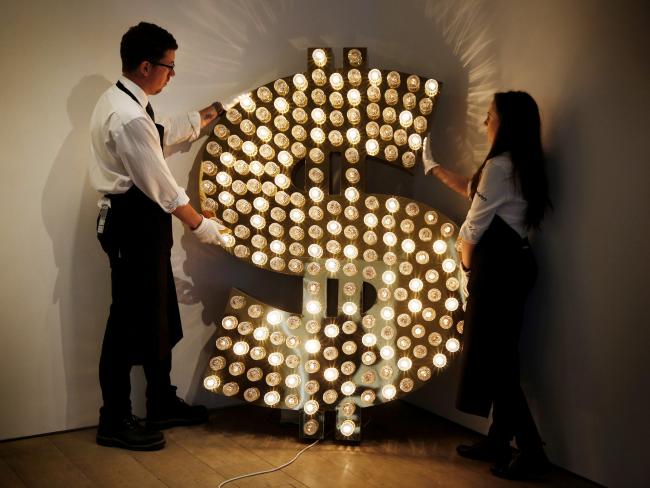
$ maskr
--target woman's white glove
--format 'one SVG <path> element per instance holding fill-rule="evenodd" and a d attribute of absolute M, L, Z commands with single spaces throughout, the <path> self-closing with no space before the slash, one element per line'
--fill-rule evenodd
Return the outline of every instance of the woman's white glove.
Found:
<path fill-rule="evenodd" d="M 423 153 L 422 157 L 424 168 L 424 174 L 426 175 L 433 170 L 433 168 L 441 165 L 435 161 L 432 155 L 430 147 L 428 141 L 428 137 L 425 137 L 423 143 Z"/>
<path fill-rule="evenodd" d="M 202 243 L 207 244 L 224 245 L 225 241 L 221 231 L 226 231 L 226 227 L 214 220 L 207 218 L 202 218 L 202 220 L 198 227 L 192 231 L 197 238 Z"/>

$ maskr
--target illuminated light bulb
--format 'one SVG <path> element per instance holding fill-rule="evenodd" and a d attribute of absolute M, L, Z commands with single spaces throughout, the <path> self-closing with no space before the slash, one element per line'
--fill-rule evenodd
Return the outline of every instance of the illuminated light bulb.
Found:
<path fill-rule="evenodd" d="M 340 73 L 336 72 L 331 75 L 330 76 L 329 80 L 331 85 L 334 90 L 340 90 L 344 85 L 344 81 L 342 76 Z"/>
<path fill-rule="evenodd" d="M 326 52 L 322 49 L 315 49 L 312 53 L 312 58 L 317 67 L 321 67 L 325 66 L 327 63 L 327 57 Z"/>
<path fill-rule="evenodd" d="M 371 333 L 367 333 L 362 336 L 362 341 L 363 345 L 367 347 L 371 347 L 375 345 L 377 343 L 377 339 L 376 335 Z"/>
<path fill-rule="evenodd" d="M 349 128 L 346 133 L 346 137 L 350 144 L 357 145 L 360 141 L 360 134 L 358 130 L 359 129 L 353 128 Z"/>
<path fill-rule="evenodd" d="M 386 232 L 383 236 L 383 242 L 388 246 L 394 246 L 397 242 L 397 238 L 395 234 L 391 232 Z"/>
<path fill-rule="evenodd" d="M 453 353 L 456 352 L 460 349 L 460 342 L 455 338 L 451 338 L 446 341 L 446 342 L 445 346 L 448 351 Z"/>
<path fill-rule="evenodd" d="M 356 202 L 359 198 L 359 192 L 356 188 L 352 187 L 347 187 L 344 193 L 346 198 L 346 199 L 352 203 Z"/>
<path fill-rule="evenodd" d="M 269 354 L 268 359 L 269 364 L 273 366 L 277 366 L 281 365 L 284 361 L 284 357 L 282 353 L 276 352 Z"/>
<path fill-rule="evenodd" d="M 325 134 L 323 130 L 317 127 L 315 128 L 314 128 L 310 131 L 310 135 L 312 139 L 315 143 L 320 144 L 324 142 L 326 138 Z"/>
<path fill-rule="evenodd" d="M 385 360 L 389 360 L 393 358 L 395 353 L 395 351 L 393 347 L 389 346 L 383 346 L 380 350 L 380 356 Z"/>
<path fill-rule="evenodd" d="M 408 302 L 408 309 L 413 313 L 417 313 L 421 311 L 422 309 L 422 302 L 417 299 L 413 299 Z"/>
<path fill-rule="evenodd" d="M 345 302 L 342 306 L 342 310 L 344 314 L 349 315 L 354 315 L 357 311 L 357 305 L 352 302 Z"/>
<path fill-rule="evenodd" d="M 285 385 L 289 388 L 295 388 L 300 385 L 301 381 L 300 376 L 296 374 L 291 374 L 286 377 L 285 381 Z"/>
<path fill-rule="evenodd" d="M 246 155 L 250 157 L 254 157 L 257 153 L 257 147 L 253 142 L 249 141 L 245 141 L 242 146 L 242 150 Z"/>
<path fill-rule="evenodd" d="M 411 134 L 408 138 L 408 144 L 411 149 L 415 151 L 419 150 L 422 146 L 422 139 L 420 135 L 418 134 Z"/>
<path fill-rule="evenodd" d="M 321 346 L 320 342 L 316 339 L 310 339 L 305 342 L 305 350 L 310 354 L 315 354 L 319 352 L 321 347 Z"/>
<path fill-rule="evenodd" d="M 239 341 L 241 342 L 236 342 L 233 346 L 233 350 L 234 354 L 239 355 L 243 355 L 247 354 L 249 350 L 249 344 L 243 341 Z"/>
<path fill-rule="evenodd" d="M 457 299 L 453 297 L 449 297 L 445 302 L 445 308 L 449 311 L 454 311 L 458 309 L 459 305 L 459 303 Z"/>
<path fill-rule="evenodd" d="M 218 183 L 223 186 L 228 186 L 231 184 L 232 180 L 231 176 L 227 173 L 223 171 L 217 174 L 216 179 L 217 183 Z"/>
<path fill-rule="evenodd" d="M 386 207 L 389 212 L 393 213 L 399 210 L 400 206 L 398 200 L 394 198 L 388 198 L 386 202 Z"/>
<path fill-rule="evenodd" d="M 441 368 L 445 366 L 447 362 L 447 359 L 445 355 L 441 353 L 438 353 L 434 355 L 433 360 L 433 365 L 439 368 Z"/>
<path fill-rule="evenodd" d="M 279 310 L 274 310 L 270 312 L 267 315 L 266 319 L 269 324 L 273 325 L 277 325 L 281 323 L 282 319 L 282 314 Z M 275 241 L 273 242 L 277 242 L 279 241 Z"/>
<path fill-rule="evenodd" d="M 319 124 L 319 125 L 324 123 L 327 119 L 327 118 L 324 111 L 320 108 L 316 108 L 312 110 L 311 115 L 312 118 L 315 123 Z"/>
<path fill-rule="evenodd" d="M 306 307 L 308 313 L 312 314 L 316 314 L 320 313 L 322 309 L 322 304 L 318 301 L 315 300 L 307 302 Z"/>
<path fill-rule="evenodd" d="M 263 341 L 267 339 L 269 335 L 269 331 L 267 327 L 258 327 L 254 329 L 253 334 L 254 338 L 258 341 Z"/>
<path fill-rule="evenodd" d="M 398 369 L 402 371 L 407 371 L 411 369 L 412 365 L 412 360 L 407 357 L 403 357 L 398 360 L 397 365 Z"/>
<path fill-rule="evenodd" d="M 444 259 L 442 263 L 442 268 L 445 272 L 449 273 L 453 272 L 456 268 L 456 262 L 452 259 Z"/>
<path fill-rule="evenodd" d="M 320 258 L 323 254 L 323 250 L 321 246 L 316 244 L 311 244 L 308 248 L 308 254 L 312 257 L 316 258 Z"/>
<path fill-rule="evenodd" d="M 305 217 L 305 216 L 304 212 L 299 209 L 292 209 L 290 212 L 290 219 L 294 222 L 298 223 L 302 223 L 304 221 Z"/>
<path fill-rule="evenodd" d="M 251 225 L 255 228 L 257 229 L 261 229 L 265 227 L 265 220 L 262 216 L 258 215 L 253 215 L 250 220 Z"/>
<path fill-rule="evenodd" d="M 348 396 L 353 395 L 356 389 L 356 384 L 351 381 L 345 381 L 341 386 L 341 391 L 344 395 Z"/>
<path fill-rule="evenodd" d="M 393 284 L 396 280 L 396 274 L 392 271 L 389 270 L 382 273 L 382 281 L 387 284 L 389 285 Z"/>
<path fill-rule="evenodd" d="M 417 278 L 413 278 L 409 283 L 409 287 L 412 291 L 416 292 L 420 292 L 423 288 L 424 284 L 423 281 Z"/>
<path fill-rule="evenodd" d="M 221 382 L 220 378 L 214 375 L 210 375 L 205 378 L 203 383 L 205 388 L 209 390 L 215 389 L 219 387 Z"/>
<path fill-rule="evenodd" d="M 361 95 L 359 91 L 359 90 L 353 88 L 347 92 L 347 98 L 349 103 L 353 106 L 358 106 L 361 101 Z"/>
<path fill-rule="evenodd" d="M 389 385 L 384 385 L 381 390 L 381 394 L 384 399 L 388 400 L 392 400 L 395 396 L 397 391 L 395 386 L 391 384 L 387 384 Z"/>
<path fill-rule="evenodd" d="M 339 270 L 340 264 L 338 260 L 333 258 L 328 258 L 325 263 L 325 267 L 328 272 L 333 273 L 337 272 Z"/>
<path fill-rule="evenodd" d="M 235 158 L 232 154 L 228 152 L 225 152 L 221 154 L 220 158 L 220 162 L 225 165 L 225 166 L 230 167 L 234 164 L 235 160 Z"/>
<path fill-rule="evenodd" d="M 405 239 L 402 243 L 401 248 L 402 246 L 403 251 L 407 253 L 412 253 L 415 249 L 415 244 L 413 240 L 409 239 Z"/>
<path fill-rule="evenodd" d="M 312 415 L 316 413 L 319 409 L 319 405 L 317 401 L 313 400 L 308 400 L 305 404 L 304 406 L 304 410 L 307 415 Z"/>
<path fill-rule="evenodd" d="M 278 154 L 278 160 L 282 165 L 286 167 L 290 166 L 293 162 L 293 158 L 291 154 L 287 151 L 280 151 Z"/>
<path fill-rule="evenodd" d="M 297 89 L 303 91 L 308 87 L 308 82 L 306 78 L 302 73 L 299 73 L 293 76 L 293 83 L 296 88 Z"/>
<path fill-rule="evenodd" d="M 264 401 L 267 405 L 272 406 L 276 405 L 280 400 L 280 394 L 276 391 L 270 391 L 264 395 Z"/>
<path fill-rule="evenodd" d="M 389 307 L 388 306 L 381 309 L 380 314 L 383 320 L 392 320 L 394 317 L 394 309 L 391 307 Z"/>
<path fill-rule="evenodd" d="M 445 241 L 440 240 L 436 240 L 433 245 L 433 250 L 436 254 L 441 255 L 445 253 L 447 249 L 447 245 Z"/>
<path fill-rule="evenodd" d="M 324 197 L 324 193 L 323 192 L 320 188 L 316 187 L 312 187 L 309 191 L 309 196 L 311 200 L 317 203 L 321 202 L 322 201 Z"/>
<path fill-rule="evenodd" d="M 353 435 L 356 428 L 356 425 L 353 420 L 347 419 L 342 422 L 340 427 L 339 430 L 342 435 L 346 437 L 349 437 Z"/>
<path fill-rule="evenodd" d="M 345 256 L 349 259 L 355 259 L 358 255 L 358 251 L 357 247 L 351 244 L 345 246 L 343 252 Z"/>
<path fill-rule="evenodd" d="M 424 336 L 425 332 L 425 328 L 421 325 L 417 324 L 412 329 L 412 335 L 416 338 L 420 338 Z"/>
<path fill-rule="evenodd" d="M 261 212 L 264 212 L 268 210 L 269 206 L 269 201 L 262 197 L 256 197 L 253 201 L 253 207 L 257 210 Z"/>
<path fill-rule="evenodd" d="M 264 165 L 258 161 L 252 161 L 249 166 L 250 171 L 257 176 L 261 176 L 264 172 Z M 260 183 L 255 180 L 252 180 L 258 183 Z"/>
<path fill-rule="evenodd" d="M 335 368 L 331 367 L 333 368 L 328 368 L 324 370 L 323 375 L 326 380 L 330 382 L 336 381 L 338 379 L 339 375 L 339 371 Z"/>
<path fill-rule="evenodd" d="M 377 226 L 378 222 L 378 219 L 375 214 L 369 213 L 364 216 L 364 221 L 365 225 L 369 228 L 373 228 Z"/>
<path fill-rule="evenodd" d="M 255 264 L 259 266 L 265 265 L 268 259 L 267 255 L 263 252 L 261 251 L 257 251 L 252 254 L 251 258 L 254 264 Z"/>
<path fill-rule="evenodd" d="M 289 104 L 284 97 L 277 97 L 274 101 L 274 106 L 277 111 L 282 114 L 285 114 L 290 109 Z"/>
<path fill-rule="evenodd" d="M 368 139 L 365 146 L 367 154 L 373 156 L 379 153 L 379 143 L 374 139 Z"/>
<path fill-rule="evenodd" d="M 339 109 L 343 106 L 344 102 L 343 96 L 338 92 L 332 92 L 329 97 L 330 103 L 335 109 Z"/>
<path fill-rule="evenodd" d="M 439 86 L 437 81 L 433 79 L 428 79 L 425 83 L 425 94 L 430 97 L 431 97 L 435 96 L 438 92 Z"/>
<path fill-rule="evenodd" d="M 256 108 L 256 104 L 255 103 L 250 96 L 246 95 L 242 97 L 241 97 L 239 101 L 240 105 L 245 111 L 249 113 L 253 112 Z"/>
<path fill-rule="evenodd" d="M 338 336 L 339 332 L 339 327 L 335 324 L 327 324 L 324 329 L 324 333 L 327 337 L 332 338 Z"/>
<path fill-rule="evenodd" d="M 400 125 L 405 128 L 409 128 L 412 124 L 413 122 L 413 117 L 411 112 L 407 110 L 405 110 L 400 113 L 399 117 Z"/>
<path fill-rule="evenodd" d="M 371 69 L 368 74 L 368 79 L 370 83 L 374 86 L 377 86 L 381 84 L 382 80 L 382 75 L 380 70 L 378 69 Z"/>
<path fill-rule="evenodd" d="M 340 223 L 337 221 L 332 220 L 328 222 L 326 227 L 327 227 L 328 232 L 332 234 L 333 235 L 338 235 L 342 231 L 342 227 Z"/>

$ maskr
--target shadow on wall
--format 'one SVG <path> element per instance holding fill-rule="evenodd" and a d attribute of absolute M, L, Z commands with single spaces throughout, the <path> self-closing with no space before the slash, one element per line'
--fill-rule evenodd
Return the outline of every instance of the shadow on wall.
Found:
<path fill-rule="evenodd" d="M 43 223 L 52 241 L 53 251 L 58 272 L 51 303 L 58 306 L 60 316 L 63 362 L 66 381 L 66 424 L 69 428 L 96 424 L 100 399 L 97 368 L 104 327 L 107 316 L 110 294 L 110 274 L 107 259 L 96 240 L 95 227 L 97 194 L 91 187 L 88 180 L 88 163 L 90 156 L 89 120 L 96 100 L 112 84 L 99 74 L 83 77 L 72 89 L 67 101 L 67 110 L 72 128 L 59 150 L 47 179 L 41 202 Z M 97 311 L 106 311 L 98 316 Z"/>

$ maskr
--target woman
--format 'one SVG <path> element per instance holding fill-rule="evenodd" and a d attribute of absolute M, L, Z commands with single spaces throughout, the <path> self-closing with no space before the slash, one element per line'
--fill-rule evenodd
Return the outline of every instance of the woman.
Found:
<path fill-rule="evenodd" d="M 526 236 L 529 230 L 539 228 L 546 211 L 550 206 L 541 140 L 539 110 L 531 96 L 523 92 L 495 93 L 485 121 L 491 149 L 484 163 L 470 179 L 444 168 L 434 161 L 425 139 L 423 159 L 426 174 L 431 173 L 453 190 L 472 199 L 471 207 L 460 230 L 462 268 L 468 275 L 468 299 L 465 318 L 465 338 L 461 362 L 462 369 L 457 404 L 458 410 L 488 418 L 491 405 L 493 420 L 487 438 L 472 445 L 461 445 L 456 449 L 461 456 L 495 462 L 491 472 L 497 476 L 512 479 L 525 479 L 542 475 L 550 467 L 541 440 L 520 385 L 519 372 L 518 341 L 522 324 L 524 303 L 536 277 L 537 267 Z M 520 451 L 513 458 L 509 443 L 514 436 Z"/>

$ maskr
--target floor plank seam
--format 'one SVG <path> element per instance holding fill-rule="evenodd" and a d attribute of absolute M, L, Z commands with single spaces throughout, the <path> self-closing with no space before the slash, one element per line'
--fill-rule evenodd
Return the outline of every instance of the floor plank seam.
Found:
<path fill-rule="evenodd" d="M 84 477 L 91 486 L 96 486 L 94 482 L 87 475 L 80 466 L 79 466 L 63 452 L 55 442 L 48 438 L 47 441 L 50 444 L 73 466 L 74 466 L 77 471 Z"/>

